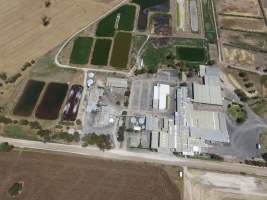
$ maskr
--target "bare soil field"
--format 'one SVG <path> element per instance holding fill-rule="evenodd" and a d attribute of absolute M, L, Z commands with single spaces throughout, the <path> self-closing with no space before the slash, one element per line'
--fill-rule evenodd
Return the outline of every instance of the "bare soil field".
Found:
<path fill-rule="evenodd" d="M 24 0 L 23 2 L 20 0 L 16 0 L 8 1 L 0 0 L 1 5 L 0 10 L 0 71 L 4 71 L 8 73 L 14 73 L 27 61 L 37 58 L 57 46 L 61 42 L 87 24 L 94 20 L 119 3 L 122 0 L 92 0 L 88 1 L 82 0 L 71 1 L 61 0 L 51 0 L 51 5 L 46 8 L 43 0 Z M 49 26 L 44 26 L 41 19 L 46 16 L 50 21 Z"/>
<path fill-rule="evenodd" d="M 17 199 L 24 200 L 36 199 L 41 200 L 59 200 L 57 199 L 72 200 L 77 199 L 82 200 L 86 200 L 90 199 L 95 200 L 146 200 L 150 199 L 157 200 L 180 200 L 180 195 L 179 190 L 166 171 L 159 167 L 146 164 L 88 158 L 68 155 L 53 154 L 49 153 L 25 152 L 12 151 L 12 152 L 0 154 L 0 175 L 1 179 L 0 184 L 0 200 L 9 200 L 13 199 L 7 192 L 14 182 L 22 181 L 24 185 L 22 192 Z"/>
<path fill-rule="evenodd" d="M 225 17 L 221 17 L 219 21 L 220 25 L 221 28 L 228 29 L 235 29 L 248 31 L 259 32 L 266 32 L 267 30 L 267 28 L 263 19 L 259 19 L 249 18 L 240 17 L 224 16 Z"/>
<path fill-rule="evenodd" d="M 203 171 L 190 169 L 185 175 L 185 194 L 188 200 L 265 200 L 267 196 L 266 190 L 267 188 L 267 181 L 266 179 L 240 175 L 220 173 L 210 172 Z"/>
<path fill-rule="evenodd" d="M 260 7 L 259 6 L 258 0 L 245 0 L 245 2 L 244 4 L 244 0 L 220 0 L 218 1 L 217 2 L 218 11 L 219 13 L 228 14 L 238 15 L 251 16 L 262 16 Z"/>

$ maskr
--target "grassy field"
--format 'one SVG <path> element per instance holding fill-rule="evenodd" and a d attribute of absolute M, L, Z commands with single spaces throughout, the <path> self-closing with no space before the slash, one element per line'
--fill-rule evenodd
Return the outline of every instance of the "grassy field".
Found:
<path fill-rule="evenodd" d="M 89 23 L 93 21 L 118 4 L 122 0 L 105 1 L 105 2 L 94 0 L 87 1 L 81 0 L 70 1 L 62 0 L 51 1 L 50 7 L 46 8 L 44 4 L 45 0 L 28 0 L 23 2 L 20 0 L 11 0 L 13 1 L 0 0 L 1 5 L 0 12 L 0 45 L 0 72 L 6 72 L 10 75 L 17 73 L 23 64 L 27 61 L 38 58 L 57 46 L 64 40 Z M 50 19 L 50 24 L 45 27 L 42 23 L 42 19 L 45 15 Z"/>
<path fill-rule="evenodd" d="M 113 12 L 100 21 L 98 24 L 96 32 L 96 36 L 101 37 L 113 37 L 115 32 L 115 30 L 126 31 L 132 31 L 134 27 L 136 8 L 136 7 L 132 5 L 124 5 Z"/>
<path fill-rule="evenodd" d="M 194 47 L 188 47 L 180 46 L 176 46 L 176 56 L 178 60 L 181 60 L 186 62 L 195 63 L 203 63 L 203 64 L 207 62 L 206 53 L 204 48 Z"/>
<path fill-rule="evenodd" d="M 4 136 L 12 138 L 20 139 L 33 140 L 39 140 L 38 136 L 34 133 L 33 134 L 30 130 L 17 125 L 7 125 L 6 127 L 5 125 L 3 137 Z"/>
<path fill-rule="evenodd" d="M 97 39 L 95 45 L 92 59 L 91 64 L 96 65 L 107 65 L 108 63 L 109 54 L 112 42 L 111 40 L 107 39 Z"/>
<path fill-rule="evenodd" d="M 202 56 L 204 59 L 200 61 L 191 61 L 188 59 L 184 60 L 189 64 L 201 64 L 207 62 L 209 58 L 207 41 L 202 39 L 184 38 L 173 38 L 169 40 L 169 42 L 164 46 L 159 48 L 154 46 L 152 41 L 150 40 L 145 47 L 145 49 L 143 55 L 144 63 L 148 69 L 148 72 L 152 73 L 156 72 L 159 65 L 161 64 L 165 65 L 168 64 L 168 60 L 166 58 L 167 55 L 171 53 L 171 54 L 176 55 L 176 46 L 184 47 L 190 49 L 201 49 L 200 54 L 201 55 L 192 55 L 192 52 L 183 52 L 183 56 L 187 57 L 191 57 L 193 58 Z M 177 59 L 182 59 L 177 56 L 176 60 Z"/>
<path fill-rule="evenodd" d="M 217 39 L 216 38 L 216 31 L 214 19 L 213 15 L 213 11 L 212 7 L 211 0 L 202 0 L 204 23 L 204 25 L 205 35 L 209 42 L 210 43 L 216 43 Z"/>
<path fill-rule="evenodd" d="M 92 45 L 93 41 L 93 38 L 87 37 L 77 37 L 79 38 L 75 39 L 74 44 L 71 55 L 70 59 L 70 63 L 73 64 L 78 64 L 83 65 L 88 63 L 89 58 Z"/>
<path fill-rule="evenodd" d="M 131 33 L 120 32 L 119 31 L 115 37 L 114 43 L 110 65 L 116 68 L 127 68 L 129 53 L 131 45 L 132 35 Z"/>
<path fill-rule="evenodd" d="M 40 200 L 64 199 L 65 200 L 87 199 L 110 200 L 146 200 L 150 199 L 157 200 L 180 200 L 182 189 L 175 185 L 178 181 L 177 175 L 178 167 L 167 166 L 163 168 L 159 166 L 140 163 L 110 160 L 105 160 L 66 154 L 55 154 L 48 152 L 15 151 L 15 150 L 7 153 L 2 153 L 0 157 L 1 168 L 0 173 L 1 180 L 0 189 L 0 199 L 5 200 L 12 199 L 7 192 L 10 187 L 17 181 L 22 181 L 24 185 L 22 192 L 17 198 L 21 200 L 28 200 L 32 198 Z M 168 168 L 171 168 L 174 174 L 171 176 Z"/>
<path fill-rule="evenodd" d="M 180 7 L 178 2 L 176 2 L 176 26 L 179 27 L 180 27 Z"/>

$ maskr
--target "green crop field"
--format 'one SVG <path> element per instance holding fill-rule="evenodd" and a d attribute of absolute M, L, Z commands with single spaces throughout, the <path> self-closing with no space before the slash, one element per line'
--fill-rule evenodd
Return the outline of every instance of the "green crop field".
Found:
<path fill-rule="evenodd" d="M 191 47 L 177 46 L 176 49 L 176 56 L 178 60 L 180 60 L 192 63 L 196 62 L 199 63 L 205 63 L 206 61 L 206 53 L 204 48 L 196 47 Z"/>
<path fill-rule="evenodd" d="M 119 32 L 118 32 L 115 38 L 113 48 L 111 60 L 110 65 L 116 68 L 127 68 L 129 52 L 130 50 L 132 37 L 131 33 Z"/>
<path fill-rule="evenodd" d="M 110 51 L 112 41 L 108 39 L 97 39 L 96 41 L 94 50 L 93 55 L 92 62 L 90 62 L 94 65 L 101 65 L 103 66 L 108 64 L 109 53 Z"/>
<path fill-rule="evenodd" d="M 176 2 L 176 26 L 179 27 L 180 25 L 180 7 L 178 2 Z"/>
<path fill-rule="evenodd" d="M 126 31 L 132 31 L 134 27 L 136 8 L 136 7 L 132 5 L 124 5 L 113 12 L 100 21 L 98 24 L 96 32 L 96 36 L 101 37 L 113 37 L 114 35 L 115 30 Z"/>
<path fill-rule="evenodd" d="M 213 11 L 212 7 L 211 0 L 202 0 L 203 10 L 204 23 L 205 35 L 208 40 L 209 43 L 216 43 L 217 39 L 216 38 L 216 31 L 214 19 L 213 15 Z"/>
<path fill-rule="evenodd" d="M 70 63 L 73 64 L 78 64 L 83 65 L 88 63 L 89 58 L 92 45 L 93 41 L 93 38 L 89 37 L 79 37 L 74 41 L 74 45 L 73 47 L 70 59 Z"/>

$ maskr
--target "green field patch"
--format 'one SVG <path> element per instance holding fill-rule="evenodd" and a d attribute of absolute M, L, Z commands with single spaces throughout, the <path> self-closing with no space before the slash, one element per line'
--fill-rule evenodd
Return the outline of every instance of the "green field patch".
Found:
<path fill-rule="evenodd" d="M 115 30 L 126 31 L 132 31 L 134 27 L 136 8 L 136 7 L 132 5 L 124 5 L 113 12 L 101 20 L 98 24 L 96 32 L 96 36 L 101 37 L 113 37 L 115 32 Z"/>
<path fill-rule="evenodd" d="M 108 62 L 109 54 L 112 42 L 110 39 L 97 39 L 96 41 L 92 59 L 91 64 L 96 65 L 101 65 L 103 66 L 108 64 Z"/>
<path fill-rule="evenodd" d="M 247 113 L 243 106 L 243 105 L 238 104 L 234 103 L 230 104 L 229 103 L 227 110 L 230 115 L 236 122 L 240 124 L 241 123 L 245 122 L 245 121 L 247 117 Z"/>
<path fill-rule="evenodd" d="M 180 7 L 178 2 L 176 2 L 176 26 L 179 27 L 180 27 Z"/>
<path fill-rule="evenodd" d="M 196 63 L 194 62 L 201 63 L 205 63 L 206 61 L 206 53 L 204 48 L 196 47 L 190 47 L 180 46 L 176 46 L 176 56 L 178 60 L 180 60 L 191 63 Z"/>
<path fill-rule="evenodd" d="M 16 125 L 9 125 L 4 127 L 4 132 L 3 136 L 9 137 L 12 138 L 20 139 L 33 140 L 40 140 L 37 135 L 26 129 L 20 126 Z"/>
<path fill-rule="evenodd" d="M 116 68 L 127 68 L 128 60 L 129 53 L 131 45 L 132 35 L 131 33 L 118 32 L 115 38 L 113 48 L 111 60 L 110 65 Z"/>
<path fill-rule="evenodd" d="M 213 11 L 212 4 L 211 0 L 202 0 L 203 16 L 204 23 L 205 35 L 208 40 L 209 43 L 216 43 L 217 40 L 216 35 L 216 31 L 214 19 L 213 15 Z"/>
<path fill-rule="evenodd" d="M 89 58 L 92 45 L 93 41 L 93 38 L 89 37 L 79 37 L 75 39 L 74 44 L 71 55 L 70 59 L 70 63 L 73 64 L 77 64 L 84 65 L 88 63 Z"/>

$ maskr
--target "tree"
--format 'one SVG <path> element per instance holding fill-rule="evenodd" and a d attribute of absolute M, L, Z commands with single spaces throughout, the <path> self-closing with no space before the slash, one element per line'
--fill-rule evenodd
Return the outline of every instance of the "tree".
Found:
<path fill-rule="evenodd" d="M 3 152 L 7 152 L 11 151 L 14 147 L 15 146 L 11 145 L 7 142 L 4 142 L 0 144 L 0 151 Z"/>
<path fill-rule="evenodd" d="M 50 23 L 50 18 L 46 17 L 48 16 L 43 16 L 42 18 L 42 22 L 43 26 L 48 26 Z"/>
<path fill-rule="evenodd" d="M 23 183 L 17 182 L 15 183 L 9 188 L 8 192 L 10 196 L 15 197 L 19 194 L 21 193 L 23 187 Z"/>
<path fill-rule="evenodd" d="M 46 0 L 45 3 L 45 7 L 47 8 L 51 6 L 51 2 L 48 0 Z"/>

